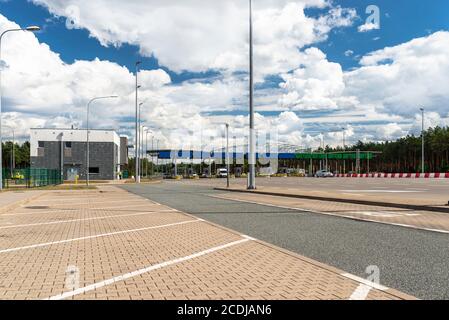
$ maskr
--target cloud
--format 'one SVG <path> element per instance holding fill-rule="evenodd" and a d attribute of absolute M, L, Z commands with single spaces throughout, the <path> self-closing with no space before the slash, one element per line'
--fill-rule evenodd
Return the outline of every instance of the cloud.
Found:
<path fill-rule="evenodd" d="M 8 67 L 2 71 L 3 106 L 5 114 L 5 119 L 19 119 L 18 115 L 31 119 L 29 123 L 34 126 L 67 125 L 75 123 L 79 124 L 84 121 L 87 101 L 94 97 L 114 94 L 120 96 L 119 100 L 97 101 L 92 109 L 92 124 L 97 125 L 110 126 L 114 128 L 119 126 L 120 117 L 131 116 L 133 111 L 130 107 L 134 92 L 134 76 L 126 68 L 111 62 L 97 59 L 90 61 L 76 61 L 71 64 L 64 63 L 57 54 L 51 51 L 48 45 L 39 43 L 34 34 L 23 32 L 15 32 L 7 35 L 3 40 L 2 56 Z M 142 91 L 147 94 L 160 89 L 171 82 L 169 76 L 164 70 L 142 70 L 141 77 L 143 86 Z M 20 27 L 0 15 L 0 30 Z M 21 122 L 17 120 L 16 127 L 20 135 L 26 135 L 29 127 L 20 125 Z"/>
<path fill-rule="evenodd" d="M 334 110 L 339 108 L 339 103 L 343 93 L 345 86 L 342 67 L 339 64 L 328 61 L 325 54 L 320 50 L 316 48 L 309 48 L 304 52 L 302 66 L 291 73 L 283 75 L 284 82 L 279 86 L 287 92 L 281 99 L 280 102 L 283 106 L 291 108 L 293 110 Z M 350 102 L 347 98 L 345 103 Z"/>
<path fill-rule="evenodd" d="M 318 147 L 320 139 L 318 134 L 307 133 L 319 123 L 327 132 L 326 143 L 333 145 L 341 144 L 341 127 L 347 125 L 347 140 L 353 142 L 365 139 L 379 140 L 404 135 L 420 128 L 415 115 L 420 106 L 426 107 L 429 123 L 447 124 L 449 95 L 446 88 L 449 79 L 449 32 L 440 32 L 368 54 L 360 60 L 360 67 L 345 72 L 340 65 L 329 60 L 325 53 L 313 46 L 317 42 L 324 41 L 332 29 L 352 25 L 354 17 L 352 10 L 332 7 L 325 1 L 257 1 L 255 16 L 257 77 L 259 81 L 271 73 L 282 79 L 279 88 L 263 88 L 256 91 L 257 126 L 260 130 L 271 127 L 278 128 L 283 143 Z M 164 70 L 142 70 L 139 76 L 141 86 L 140 97 L 145 103 L 143 117 L 146 124 L 155 128 L 156 135 L 166 147 L 201 141 L 197 134 L 222 137 L 224 121 L 231 123 L 232 131 L 243 145 L 248 131 L 248 117 L 234 115 L 235 110 L 246 111 L 248 107 L 248 80 L 245 72 L 233 73 L 239 70 L 245 70 L 247 62 L 247 25 L 245 9 L 241 2 L 220 3 L 217 8 L 209 5 L 199 8 L 200 2 L 192 1 L 192 9 L 181 1 L 172 6 L 174 16 L 168 20 L 168 1 L 152 1 L 153 7 L 136 0 L 132 5 L 120 3 L 107 9 L 104 17 L 97 17 L 105 2 L 35 0 L 49 5 L 52 12 L 57 13 L 68 4 L 82 5 L 83 9 L 74 27 L 86 28 L 106 45 L 137 44 L 146 55 L 154 54 L 173 70 L 199 70 L 220 69 L 221 73 L 205 80 L 186 81 L 180 84 L 172 84 L 170 77 Z M 5 38 L 3 53 L 8 66 L 3 73 L 4 105 L 4 122 L 15 127 L 20 135 L 27 136 L 29 127 L 42 126 L 83 126 L 87 100 L 98 95 L 118 94 L 121 99 L 97 102 L 92 108 L 92 125 L 96 127 L 111 127 L 132 137 L 134 128 L 134 76 L 130 70 L 115 63 L 98 59 L 67 64 L 45 44 L 40 43 L 32 33 L 11 33 Z M 317 18 L 306 17 L 303 10 L 308 6 L 328 7 L 327 13 Z M 151 20 L 146 28 L 137 11 L 146 17 L 156 11 L 161 14 L 158 18 L 161 23 L 157 33 Z M 0 29 L 18 26 L 0 15 Z M 219 10 L 229 19 L 216 26 L 213 21 Z M 119 8 L 125 8 L 123 15 L 115 18 Z M 302 117 L 302 111 L 310 111 L 313 116 Z M 204 21 L 195 21 L 199 14 L 205 15 Z M 263 115 L 261 111 L 279 111 L 270 115 Z M 108 29 L 104 29 L 108 21 L 112 21 Z M 151 8 L 148 13 L 142 8 Z M 118 28 L 123 23 L 127 28 Z M 193 16 L 182 16 L 190 12 Z M 233 31 L 241 36 L 235 37 Z"/>
<path fill-rule="evenodd" d="M 68 26 L 86 29 L 105 46 L 119 46 L 125 43 L 139 46 L 143 55 L 156 57 L 160 64 L 178 72 L 185 70 L 199 72 L 215 69 L 231 72 L 248 70 L 248 2 L 239 0 L 217 1 L 192 0 L 188 1 L 137 0 L 131 4 L 120 0 L 99 0 L 95 1 L 81 0 L 33 0 L 33 2 L 44 6 L 55 15 L 68 17 L 75 22 Z M 331 7 L 327 0 L 262 0 L 254 2 L 254 22 L 255 62 L 257 66 L 257 77 L 260 81 L 266 75 L 289 71 L 299 65 L 299 49 L 316 42 L 325 40 L 332 28 L 350 26 L 355 16 L 355 11 L 338 7 Z M 329 12 L 318 18 L 312 18 L 305 15 L 304 10 L 309 7 L 323 8 L 330 7 Z"/>
<path fill-rule="evenodd" d="M 358 27 L 358 31 L 361 32 L 368 32 L 373 30 L 377 30 L 381 28 L 380 27 L 379 24 L 373 23 L 366 23 Z"/>
<path fill-rule="evenodd" d="M 427 37 L 419 38 L 394 47 L 389 47 L 369 54 L 361 59 L 361 67 L 345 74 L 346 89 L 345 94 L 358 97 L 361 104 L 375 105 L 378 111 L 381 112 L 410 118 L 410 110 L 419 110 L 420 107 L 424 107 L 430 111 L 436 112 L 443 116 L 447 116 L 447 106 L 449 102 L 449 93 L 447 89 L 447 83 L 449 83 L 449 42 L 449 32 L 437 32 Z"/>

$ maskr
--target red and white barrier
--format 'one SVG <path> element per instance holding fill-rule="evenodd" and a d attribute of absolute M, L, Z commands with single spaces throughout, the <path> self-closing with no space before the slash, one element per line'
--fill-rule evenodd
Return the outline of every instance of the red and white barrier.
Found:
<path fill-rule="evenodd" d="M 424 173 L 426 174 L 418 173 L 371 173 L 369 174 L 336 174 L 335 177 L 356 178 L 408 178 L 410 179 L 414 178 L 443 179 L 449 179 L 449 173 Z"/>

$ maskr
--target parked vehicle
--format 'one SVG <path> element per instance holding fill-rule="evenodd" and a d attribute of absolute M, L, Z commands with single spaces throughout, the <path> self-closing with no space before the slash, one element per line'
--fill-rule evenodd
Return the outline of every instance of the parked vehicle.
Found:
<path fill-rule="evenodd" d="M 223 168 L 219 169 L 218 169 L 217 173 L 217 177 L 220 178 L 227 178 L 228 174 L 227 169 Z"/>
<path fill-rule="evenodd" d="M 325 170 L 320 170 L 315 173 L 315 177 L 320 178 L 334 177 L 333 173 L 330 172 Z"/>

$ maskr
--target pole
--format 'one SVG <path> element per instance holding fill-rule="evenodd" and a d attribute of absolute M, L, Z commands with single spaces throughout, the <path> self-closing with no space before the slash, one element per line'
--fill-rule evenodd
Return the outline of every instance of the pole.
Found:
<path fill-rule="evenodd" d="M 140 148 L 139 149 L 139 168 L 140 180 L 142 179 L 143 175 L 143 163 L 144 159 L 143 155 L 144 147 L 144 140 L 143 133 L 144 131 L 143 126 L 140 125 L 141 124 L 140 115 L 140 107 L 139 109 L 139 123 L 140 130 L 139 134 L 140 138 L 139 143 Z"/>
<path fill-rule="evenodd" d="M 425 145 L 424 128 L 424 108 L 421 108 L 422 116 L 422 156 L 421 169 L 423 176 L 425 173 Z"/>
<path fill-rule="evenodd" d="M 65 134 L 61 133 L 61 166 L 60 164 L 61 170 L 61 181 L 63 184 L 64 178 L 63 174 L 64 175 L 63 171 L 64 165 L 64 144 L 63 135 Z"/>
<path fill-rule="evenodd" d="M 152 151 L 151 157 L 152 163 L 151 169 L 152 167 L 152 176 L 154 176 L 154 159 L 153 155 L 154 151 L 154 134 L 152 137 L 151 151 Z"/>
<path fill-rule="evenodd" d="M 135 181 L 136 183 L 140 183 L 139 161 L 139 121 L 138 102 L 138 87 L 139 89 L 138 82 L 138 66 L 142 63 L 138 60 L 135 64 L 135 119 L 135 172 Z"/>
<path fill-rule="evenodd" d="M 147 130 L 146 129 L 146 133 L 145 140 L 146 138 L 145 147 L 146 150 L 145 155 L 146 160 L 147 158 L 146 164 L 146 168 L 145 173 L 147 178 L 148 176 L 148 135 L 149 131 Z"/>
<path fill-rule="evenodd" d="M 156 142 L 157 155 L 156 160 L 156 171 L 159 176 L 159 139 L 157 139 Z"/>
<path fill-rule="evenodd" d="M 90 164 L 89 144 L 89 118 L 90 104 L 91 104 L 93 100 L 90 100 L 87 106 L 87 123 L 86 121 L 87 129 L 86 133 L 87 135 L 87 140 L 86 138 L 87 144 L 86 165 L 86 186 L 89 187 L 90 174 L 89 170 Z"/>
<path fill-rule="evenodd" d="M 248 159 L 249 165 L 249 170 L 248 189 L 256 189 L 255 168 L 256 161 L 255 148 L 255 140 L 254 107 L 254 91 L 253 68 L 253 29 L 252 6 L 252 0 L 249 0 L 249 59 L 250 59 L 249 63 L 250 67 L 249 73 L 249 101 L 250 117 L 249 148 L 249 155 Z"/>
<path fill-rule="evenodd" d="M 2 169 L 3 171 L 2 146 L 2 137 L 1 133 L 2 125 L 1 117 L 2 111 L 2 81 L 1 83 L 2 75 L 2 66 L 0 65 L 0 191 L 3 190 L 3 176 Z M 10 32 L 21 31 L 23 31 L 36 32 L 40 30 L 40 28 L 36 26 L 27 26 L 29 27 L 23 28 L 12 29 L 6 30 L 0 34 L 0 62 L 1 64 L 2 58 L 2 54 L 1 56 L 2 48 L 2 42 L 3 36 Z"/>
<path fill-rule="evenodd" d="M 226 148 L 226 157 L 227 175 L 227 188 L 231 187 L 230 186 L 230 167 L 229 150 L 229 124 L 226 124 L 226 137 L 227 141 Z"/>
<path fill-rule="evenodd" d="M 94 101 L 103 99 L 118 98 L 118 96 L 105 96 L 103 97 L 97 97 L 90 100 L 87 105 L 87 119 L 86 124 L 87 128 L 86 133 L 87 137 L 86 138 L 87 147 L 86 160 L 86 182 L 87 188 L 89 185 L 90 175 L 89 171 L 90 163 L 90 131 L 89 122 L 90 106 Z"/>

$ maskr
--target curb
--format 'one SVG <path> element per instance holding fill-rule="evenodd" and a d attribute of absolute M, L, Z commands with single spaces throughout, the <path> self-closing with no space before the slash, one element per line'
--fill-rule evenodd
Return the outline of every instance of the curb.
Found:
<path fill-rule="evenodd" d="M 365 200 L 347 199 L 336 198 L 306 195 L 275 192 L 264 191 L 254 190 L 234 189 L 220 188 L 217 187 L 213 190 L 241 193 L 245 193 L 266 195 L 283 197 L 304 199 L 313 200 L 323 201 L 344 203 L 364 205 L 384 207 L 389 207 L 421 211 L 427 211 L 445 213 L 449 213 L 449 207 L 447 208 L 432 206 L 404 204 L 385 202 Z"/>

